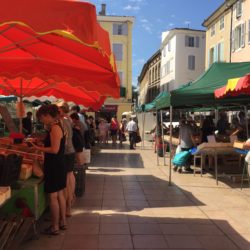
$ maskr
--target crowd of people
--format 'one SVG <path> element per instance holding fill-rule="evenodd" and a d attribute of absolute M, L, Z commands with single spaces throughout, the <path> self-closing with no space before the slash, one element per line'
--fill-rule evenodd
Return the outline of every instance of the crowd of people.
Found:
<path fill-rule="evenodd" d="M 71 217 L 71 207 L 75 197 L 75 177 L 73 171 L 75 164 L 81 165 L 84 164 L 84 159 L 80 159 L 85 156 L 81 153 L 86 149 L 89 149 L 97 143 L 102 144 L 107 144 L 110 138 L 114 146 L 119 139 L 121 145 L 126 139 L 126 132 L 129 135 L 130 149 L 135 149 L 138 133 L 138 126 L 135 118 L 130 118 L 129 123 L 124 116 L 119 123 L 115 115 L 109 124 L 104 118 L 95 120 L 93 116 L 88 116 L 84 113 L 81 113 L 79 106 L 74 106 L 70 109 L 66 102 L 59 106 L 53 104 L 40 106 L 36 114 L 37 120 L 44 125 L 46 131 L 46 135 L 43 140 L 36 138 L 29 141 L 34 148 L 44 153 L 44 191 L 48 194 L 51 217 L 51 226 L 45 229 L 43 233 L 50 235 L 58 235 L 60 230 L 67 230 L 67 224 L 66 217 Z M 26 136 L 32 135 L 32 113 L 28 112 L 26 117 L 23 120 L 23 130 Z"/>

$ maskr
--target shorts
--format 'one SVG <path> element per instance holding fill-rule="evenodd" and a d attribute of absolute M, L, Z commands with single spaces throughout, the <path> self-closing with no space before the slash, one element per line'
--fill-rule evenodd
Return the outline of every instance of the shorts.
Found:
<path fill-rule="evenodd" d="M 75 159 L 75 153 L 71 153 L 73 154 L 66 154 L 65 157 L 65 164 L 67 171 L 68 172 L 72 172 L 74 167 Z"/>

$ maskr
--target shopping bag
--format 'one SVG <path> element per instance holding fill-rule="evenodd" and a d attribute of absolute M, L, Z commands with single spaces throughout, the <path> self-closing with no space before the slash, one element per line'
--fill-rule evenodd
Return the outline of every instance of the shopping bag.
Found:
<path fill-rule="evenodd" d="M 86 165 L 87 163 L 88 165 L 91 161 L 91 150 L 89 149 L 85 149 L 84 147 L 83 152 Z"/>
<path fill-rule="evenodd" d="M 77 166 L 80 166 L 85 164 L 86 162 L 85 156 L 83 151 L 81 152 L 76 152 L 75 155 L 75 159 Z"/>
<path fill-rule="evenodd" d="M 185 166 L 189 157 L 190 157 L 191 153 L 190 151 L 182 151 L 182 152 L 175 154 L 173 161 L 173 165 L 178 166 Z"/>
<path fill-rule="evenodd" d="M 141 136 L 140 135 L 136 135 L 135 143 L 140 143 L 141 141 Z"/>

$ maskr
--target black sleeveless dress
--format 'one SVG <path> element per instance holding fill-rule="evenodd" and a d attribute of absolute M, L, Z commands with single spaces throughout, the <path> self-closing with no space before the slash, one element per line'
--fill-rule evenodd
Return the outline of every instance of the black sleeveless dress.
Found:
<path fill-rule="evenodd" d="M 63 129 L 60 123 L 58 122 L 58 123 L 54 124 L 58 126 L 62 129 L 63 135 L 63 136 L 60 143 L 60 147 L 58 152 L 57 154 L 45 153 L 44 162 L 44 190 L 46 193 L 50 193 L 57 192 L 65 188 L 66 186 L 66 181 L 67 171 L 65 163 L 64 155 L 65 147 L 65 138 Z M 44 146 L 46 147 L 50 147 L 51 143 L 50 132 L 48 132 L 44 141 Z"/>

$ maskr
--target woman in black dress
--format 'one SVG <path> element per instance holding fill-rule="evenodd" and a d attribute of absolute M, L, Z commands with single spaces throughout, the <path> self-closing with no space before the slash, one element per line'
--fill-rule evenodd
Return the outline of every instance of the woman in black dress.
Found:
<path fill-rule="evenodd" d="M 65 137 L 62 125 L 59 118 L 59 111 L 57 105 L 43 105 L 37 112 L 37 118 L 45 125 L 49 128 L 49 129 L 44 142 L 44 147 L 37 146 L 33 144 L 37 149 L 45 153 L 44 160 L 44 189 L 46 193 L 48 193 L 49 197 L 50 213 L 51 211 L 52 222 L 51 226 L 44 231 L 45 234 L 54 235 L 59 235 L 59 229 L 64 230 L 66 229 L 66 202 L 64 194 L 64 190 L 66 186 L 66 182 L 67 170 L 65 164 L 64 156 L 65 146 Z"/>

